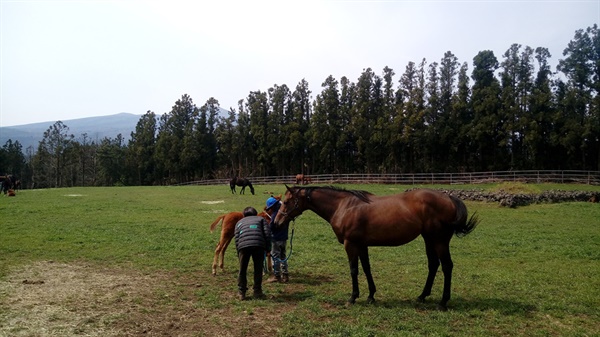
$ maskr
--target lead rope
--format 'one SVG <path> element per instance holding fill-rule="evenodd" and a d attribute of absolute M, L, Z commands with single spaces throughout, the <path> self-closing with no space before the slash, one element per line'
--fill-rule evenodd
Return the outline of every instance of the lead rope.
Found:
<path fill-rule="evenodd" d="M 290 239 L 290 251 L 287 255 L 285 259 L 280 259 L 273 257 L 272 256 L 273 260 L 276 260 L 281 263 L 286 262 L 288 261 L 291 256 L 293 252 L 293 241 L 295 230 L 295 220 L 292 220 L 292 229 Z"/>

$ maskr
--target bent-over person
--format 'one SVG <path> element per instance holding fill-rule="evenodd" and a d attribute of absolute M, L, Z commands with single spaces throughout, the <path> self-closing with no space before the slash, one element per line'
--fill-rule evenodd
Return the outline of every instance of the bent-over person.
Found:
<path fill-rule="evenodd" d="M 235 243 L 240 265 L 238 279 L 238 288 L 240 300 L 246 300 L 247 282 L 247 271 L 250 259 L 252 257 L 254 274 L 253 297 L 261 299 L 266 298 L 262 291 L 263 260 L 267 249 L 271 241 L 271 234 L 267 223 L 264 218 L 257 216 L 257 211 L 252 207 L 246 207 L 243 212 L 244 217 L 235 225 Z"/>

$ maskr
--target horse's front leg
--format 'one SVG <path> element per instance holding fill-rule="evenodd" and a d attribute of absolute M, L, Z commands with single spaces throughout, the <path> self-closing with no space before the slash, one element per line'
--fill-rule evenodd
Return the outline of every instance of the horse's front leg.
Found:
<path fill-rule="evenodd" d="M 273 264 L 272 257 L 270 252 L 268 252 L 266 253 L 267 265 L 267 270 L 269 274 L 273 272 Z"/>
<path fill-rule="evenodd" d="M 366 246 L 360 249 L 360 255 L 359 255 L 363 270 L 367 279 L 369 290 L 369 295 L 367 299 L 367 303 L 372 303 L 375 301 L 374 296 L 376 289 L 372 275 L 370 267 L 370 263 L 368 251 L 368 247 Z"/>
<path fill-rule="evenodd" d="M 224 259 L 225 253 L 232 239 L 231 237 L 227 239 L 226 239 L 222 246 L 220 254 L 220 262 L 219 266 L 222 272 L 224 272 Z"/>
<path fill-rule="evenodd" d="M 358 264 L 359 256 L 357 247 L 353 244 L 345 240 L 344 246 L 347 253 L 350 268 L 350 272 L 352 281 L 352 292 L 351 296 L 348 300 L 348 304 L 354 304 L 357 297 L 359 297 L 358 271 Z"/>

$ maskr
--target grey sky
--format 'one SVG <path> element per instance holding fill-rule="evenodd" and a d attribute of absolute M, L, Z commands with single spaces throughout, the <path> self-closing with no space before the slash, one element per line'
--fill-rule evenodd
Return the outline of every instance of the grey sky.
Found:
<path fill-rule="evenodd" d="M 386 65 L 394 70 L 396 84 L 409 61 L 418 63 L 425 57 L 428 63 L 439 62 L 446 51 L 451 51 L 472 70 L 472 59 L 481 50 L 492 50 L 500 62 L 504 53 L 514 43 L 532 47 L 545 47 L 550 50 L 553 69 L 577 29 L 584 29 L 600 22 L 600 0 L 580 1 L 240 1 L 133 1 L 15 1 L 1 0 L 1 87 L 0 126 L 6 126 L 114 114 L 122 112 L 142 114 L 150 110 L 160 115 L 168 111 L 183 94 L 189 94 L 197 105 L 203 105 L 209 97 L 215 97 L 223 108 L 237 107 L 238 100 L 245 99 L 250 91 L 265 91 L 272 86 L 285 84 L 293 90 L 302 79 L 307 79 L 313 98 L 320 92 L 322 82 L 331 74 L 338 80 L 344 75 L 354 82 L 368 66 L 379 75 Z"/>

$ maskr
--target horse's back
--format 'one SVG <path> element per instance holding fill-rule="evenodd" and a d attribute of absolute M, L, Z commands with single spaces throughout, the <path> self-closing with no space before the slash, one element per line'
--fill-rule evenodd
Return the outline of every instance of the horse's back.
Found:
<path fill-rule="evenodd" d="M 453 222 L 455 219 L 456 211 L 456 207 L 455 203 L 449 195 L 443 192 L 430 189 L 416 189 L 400 194 L 401 200 L 410 212 L 419 213 L 422 218 L 443 222 Z"/>
<path fill-rule="evenodd" d="M 346 222 L 350 223 L 355 222 L 357 226 L 361 224 L 367 224 L 361 232 L 371 245 L 400 245 L 410 242 L 420 235 L 442 230 L 444 225 L 454 221 L 455 215 L 453 203 L 449 196 L 441 192 L 427 189 L 420 189 L 398 194 L 379 196 L 371 195 L 369 203 L 359 204 L 350 210 L 346 211 Z M 451 228 L 448 226 L 448 234 Z"/>
<path fill-rule="evenodd" d="M 241 212 L 231 212 L 227 214 L 226 213 L 224 220 L 224 227 L 227 222 L 227 226 L 234 226 L 237 222 L 243 218 L 243 213 Z"/>

